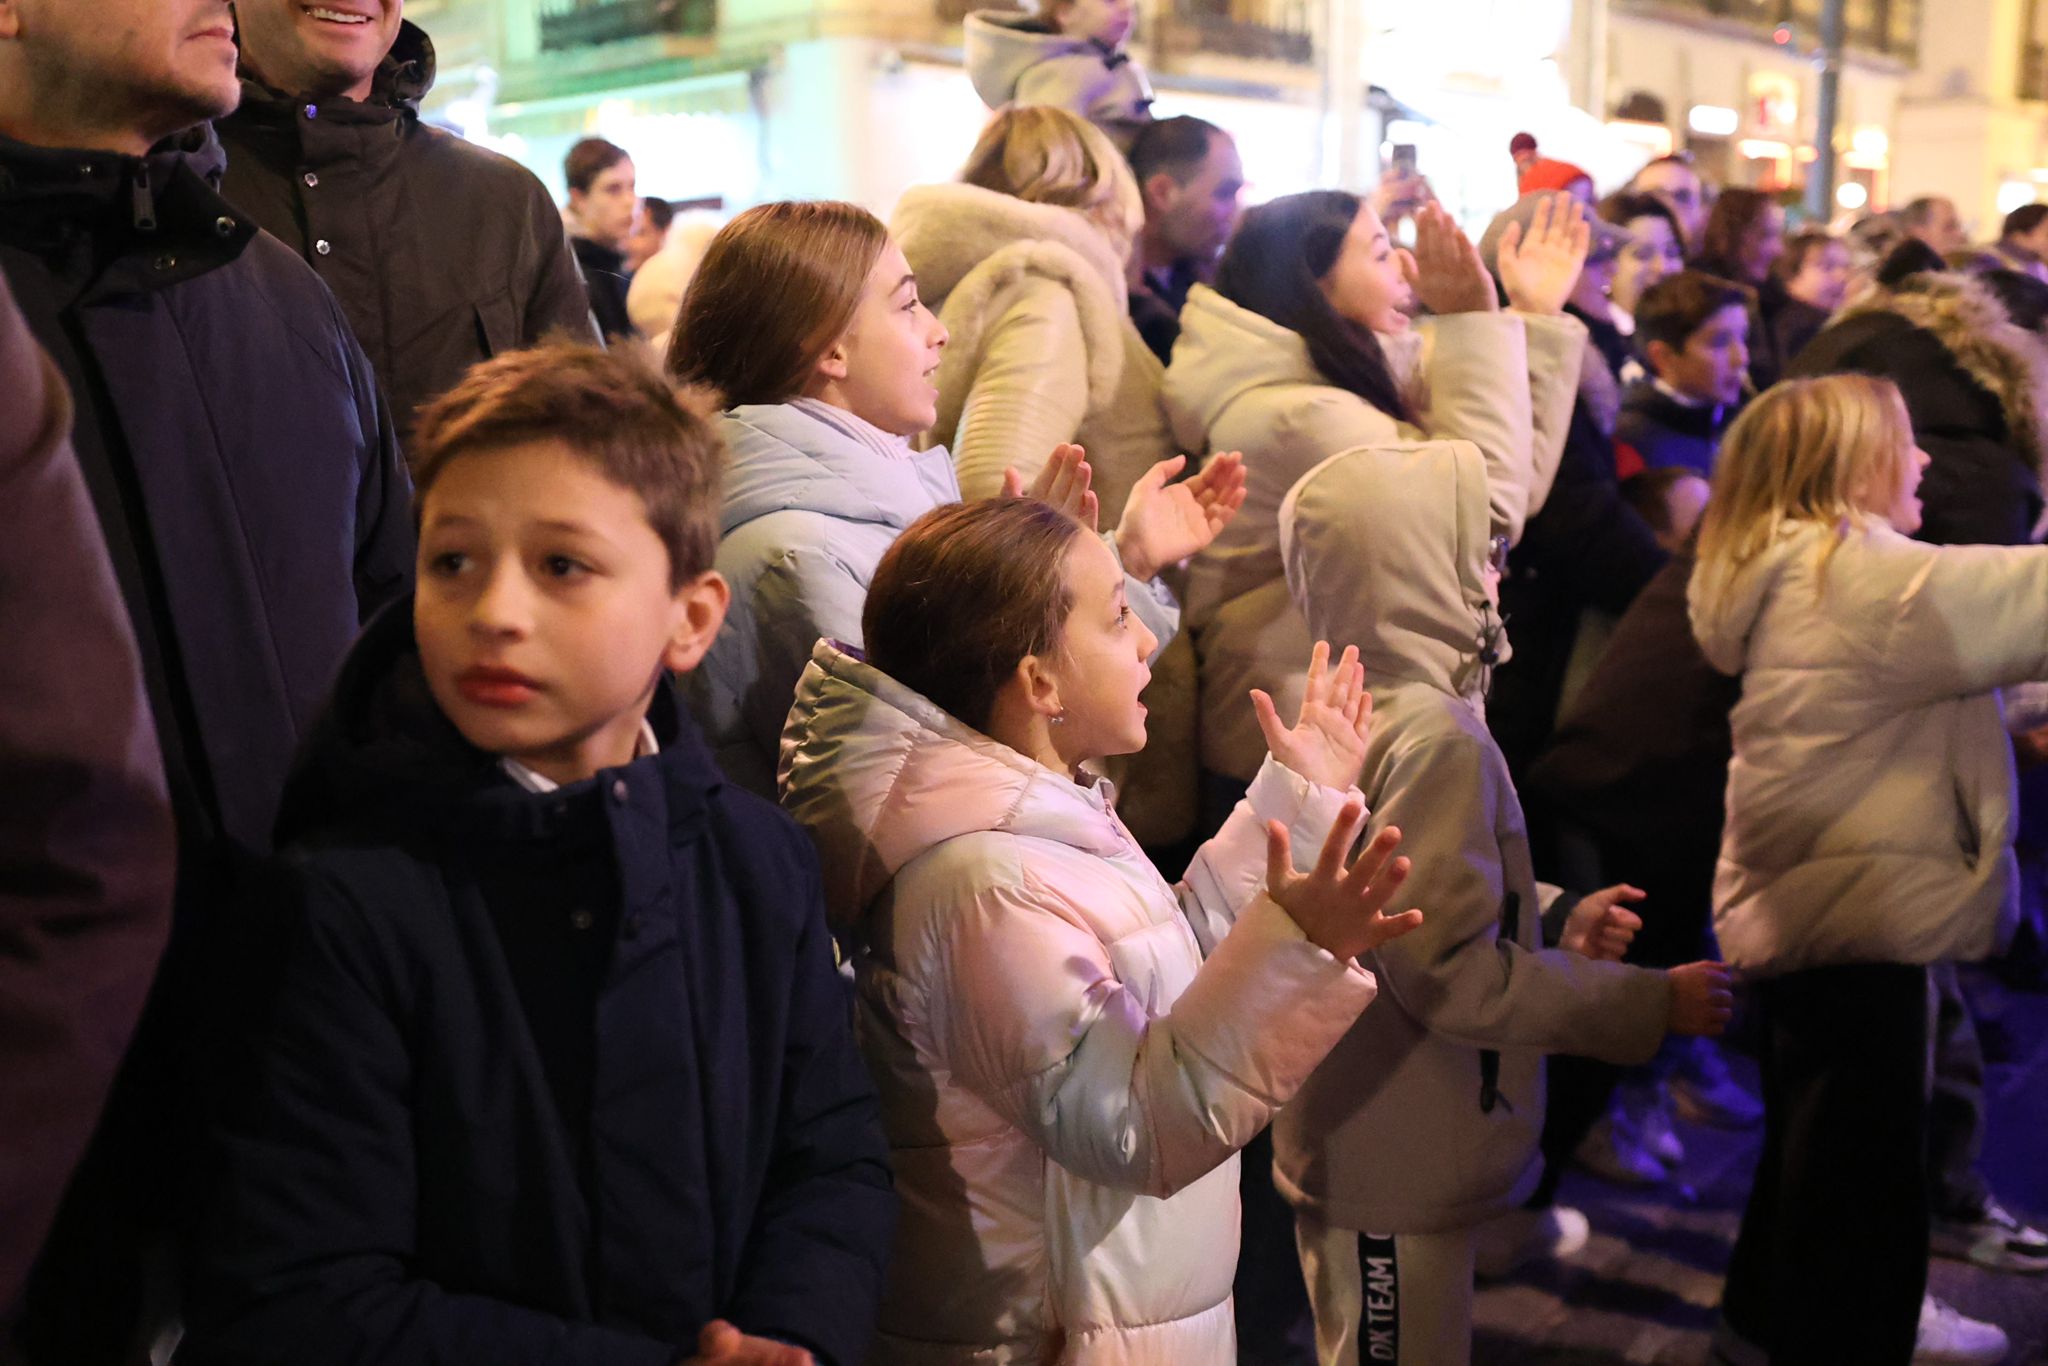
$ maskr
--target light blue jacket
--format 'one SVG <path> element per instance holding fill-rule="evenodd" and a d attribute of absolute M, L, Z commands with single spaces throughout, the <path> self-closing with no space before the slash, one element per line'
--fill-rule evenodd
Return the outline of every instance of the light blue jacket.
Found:
<path fill-rule="evenodd" d="M 903 529 L 926 511 L 961 499 L 953 464 L 943 446 L 891 460 L 790 404 L 733 407 L 720 421 L 730 455 L 715 567 L 731 584 L 732 600 L 724 626 L 702 664 L 685 680 L 689 703 L 730 780 L 773 800 L 780 737 L 801 676 L 818 639 L 860 646 L 865 596 L 879 560 Z M 1162 586 L 1130 591 L 1131 605 L 1164 644 L 1178 629 L 1178 609 Z"/>

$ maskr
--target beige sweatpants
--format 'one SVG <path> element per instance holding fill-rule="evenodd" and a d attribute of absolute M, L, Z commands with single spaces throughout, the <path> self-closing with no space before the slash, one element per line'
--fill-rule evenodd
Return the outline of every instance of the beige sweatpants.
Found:
<path fill-rule="evenodd" d="M 1296 1211 L 1297 1242 L 1315 1320 L 1319 1366 L 1368 1366 L 1391 1362 L 1399 1366 L 1470 1366 L 1475 1242 L 1472 1229 L 1432 1234 L 1383 1236 L 1324 1225 L 1310 1215 Z"/>

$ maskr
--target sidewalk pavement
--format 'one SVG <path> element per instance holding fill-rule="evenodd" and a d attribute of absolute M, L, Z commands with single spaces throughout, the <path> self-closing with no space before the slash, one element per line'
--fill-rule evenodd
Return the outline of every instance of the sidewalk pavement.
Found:
<path fill-rule="evenodd" d="M 1670 1184 L 1653 1188 L 1623 1188 L 1576 1171 L 1566 1176 L 1559 1199 L 1586 1212 L 1593 1230 L 1588 1246 L 1569 1260 L 1533 1267 L 1506 1281 L 1480 1286 L 1475 1313 L 1474 1366 L 1619 1366 L 1623 1363 L 1702 1366 L 1716 1319 L 1721 1284 L 1757 1155 L 1761 1131 L 1734 1133 L 1680 1125 L 1688 1159 Z M 1989 1125 L 1984 1170 L 2004 1204 L 2040 1228 L 2048 1216 L 2048 996 L 1989 992 L 2012 1055 L 1990 1066 L 1986 1085 Z M 1930 1289 L 1968 1315 L 1999 1323 L 2013 1340 L 2008 1366 L 2048 1363 L 2048 1277 L 1999 1274 L 1937 1257 L 1930 1266 Z M 1754 1087 L 1754 1064 L 1736 1056 L 1737 1071 Z"/>

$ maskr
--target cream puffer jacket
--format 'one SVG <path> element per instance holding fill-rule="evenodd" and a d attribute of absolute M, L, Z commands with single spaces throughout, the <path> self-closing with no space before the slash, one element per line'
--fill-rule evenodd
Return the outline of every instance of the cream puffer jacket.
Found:
<path fill-rule="evenodd" d="M 1276 1182 L 1291 1201 L 1336 1227 L 1398 1235 L 1469 1228 L 1524 1201 L 1541 1175 L 1545 1052 L 1567 1052 L 1628 1064 L 1648 1060 L 1664 1035 L 1671 999 L 1664 974 L 1542 947 L 1539 898 L 1526 822 L 1504 759 L 1488 733 L 1482 709 L 1487 670 L 1483 643 L 1499 636 L 1500 620 L 1486 574 L 1493 523 L 1487 462 L 1470 441 L 1429 441 L 1355 449 L 1322 462 L 1298 481 L 1281 509 L 1280 528 L 1287 581 L 1312 630 L 1359 646 L 1373 700 L 1373 726 L 1361 783 L 1374 810 L 1369 827 L 1399 826 L 1414 867 L 1402 901 L 1425 909 L 1425 923 L 1370 956 L 1381 995 L 1274 1122 Z"/>
<path fill-rule="evenodd" d="M 1178 443 L 1193 452 L 1243 451 L 1247 480 L 1247 500 L 1235 520 L 1191 564 L 1183 608 L 1198 659 L 1201 761 L 1205 768 L 1243 780 L 1255 771 L 1265 748 L 1244 699 L 1253 686 L 1269 691 L 1284 713 L 1299 702 L 1311 640 L 1284 582 L 1279 532 L 1280 505 L 1295 482 L 1325 458 L 1355 448 L 1447 437 L 1471 440 L 1485 457 L 1493 531 L 1514 538 L 1547 497 L 1563 448 L 1585 346 L 1585 327 L 1570 317 L 1466 313 L 1428 321 L 1407 334 L 1380 338 L 1398 382 L 1414 397 L 1426 431 L 1399 420 L 1329 382 L 1314 368 L 1301 335 L 1233 303 L 1205 285 L 1191 291 L 1163 394 Z"/>
<path fill-rule="evenodd" d="M 1041 469 L 1056 444 L 1075 441 L 1087 450 L 1104 528 L 1116 525 L 1134 484 L 1152 465 L 1176 455 L 1159 395 L 1164 369 L 1129 321 L 1123 262 L 1107 236 L 1077 209 L 1033 203 L 975 186 L 944 184 L 912 188 L 899 200 L 891 230 L 917 277 L 920 293 L 950 330 L 938 375 L 938 421 L 923 442 L 951 447 L 963 498 L 990 497 L 999 491 L 1004 468 L 1013 465 L 1028 480 Z M 1124 815 L 1147 846 L 1172 845 L 1192 831 L 1197 812 L 1195 657 L 1190 640 L 1164 637 L 1165 643 L 1145 697 L 1154 744 L 1112 768 L 1123 794 Z"/>
<path fill-rule="evenodd" d="M 1910 539 L 1873 517 L 1821 564 L 1833 531 L 1812 522 L 1787 522 L 1770 548 L 1718 595 L 1707 595 L 1698 569 L 1689 587 L 1692 625 L 1708 661 L 1744 684 L 1731 718 L 1734 744 L 1714 898 L 1716 927 L 1727 962 L 1757 976 L 1848 962 L 1924 963 L 1983 959 L 2009 934 L 2017 915 L 2017 869 L 2012 851 L 2015 772 L 1996 688 L 2048 677 L 2048 547 L 1933 546 Z"/>
<path fill-rule="evenodd" d="M 1231 1291 L 1239 1244 L 1238 1149 L 1256 1134 L 1372 999 L 1372 975 L 1313 946 L 1264 891 L 1266 819 L 1289 825 L 1298 862 L 1312 862 L 1348 793 L 1313 785 L 1270 761 L 1221 833 L 1197 854 L 1185 883 L 1169 887 L 1116 819 L 1106 782 L 1085 787 L 978 733 L 853 656 L 822 642 L 805 674 L 783 743 L 783 803 L 819 842 L 829 912 L 853 933 L 858 1035 L 879 1089 L 903 1208 L 874 1359 L 895 1366 L 1007 1362 L 1227 1366 L 1235 1360 Z"/>

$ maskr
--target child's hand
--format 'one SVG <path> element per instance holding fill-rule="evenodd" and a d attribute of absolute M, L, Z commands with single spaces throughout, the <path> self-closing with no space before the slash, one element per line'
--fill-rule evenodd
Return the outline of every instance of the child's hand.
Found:
<path fill-rule="evenodd" d="M 1233 451 L 1216 455 L 1197 475 L 1178 483 L 1169 483 L 1186 464 L 1183 455 L 1156 464 L 1133 486 L 1116 531 L 1117 550 L 1128 575 L 1143 581 L 1206 547 L 1234 517 L 1245 499 L 1245 480 L 1241 454 Z"/>
<path fill-rule="evenodd" d="M 1003 497 L 1029 497 L 1048 504 L 1092 530 L 1097 530 L 1099 518 L 1098 498 L 1091 490 L 1092 472 L 1082 447 L 1067 442 L 1057 445 L 1027 491 L 1021 476 L 1013 466 L 1004 470 L 1001 492 Z"/>
<path fill-rule="evenodd" d="M 680 1366 L 815 1366 L 814 1357 L 807 1351 L 791 1345 L 748 1335 L 724 1320 L 713 1320 L 700 1331 L 697 1355 L 684 1359 Z"/>
<path fill-rule="evenodd" d="M 1638 902 L 1647 895 L 1639 889 L 1621 883 L 1586 895 L 1573 909 L 1559 941 L 1560 947 L 1597 961 L 1620 961 L 1643 922 L 1639 917 L 1618 904 L 1623 901 Z"/>
<path fill-rule="evenodd" d="M 1433 202 L 1424 205 L 1415 213 L 1416 243 L 1412 256 L 1401 253 L 1401 266 L 1419 301 L 1437 315 L 1465 312 L 1498 312 L 1499 304 L 1493 280 L 1473 244 L 1441 205 Z"/>
<path fill-rule="evenodd" d="M 1732 1014 L 1731 974 L 1725 964 L 1712 961 L 1700 961 L 1669 969 L 1666 973 L 1670 989 L 1668 1032 L 1675 1035 L 1716 1036 L 1723 1032 Z"/>
<path fill-rule="evenodd" d="M 1590 229 L 1582 204 L 1567 195 L 1551 195 L 1538 205 L 1527 232 L 1512 222 L 1500 237 L 1497 260 L 1503 288 L 1516 311 L 1533 314 L 1560 314 L 1582 270 L 1590 245 Z"/>
<path fill-rule="evenodd" d="M 1305 693 L 1296 724 L 1291 729 L 1282 725 L 1271 696 L 1255 688 L 1249 694 L 1271 755 L 1296 774 L 1327 787 L 1346 789 L 1357 783 L 1367 754 L 1372 703 L 1363 683 L 1364 671 L 1356 647 L 1347 647 L 1335 670 L 1329 670 L 1329 643 L 1318 641 L 1313 650 Z"/>
<path fill-rule="evenodd" d="M 1278 821 L 1268 823 L 1268 893 L 1287 913 L 1310 941 L 1345 963 L 1421 926 L 1422 911 L 1413 909 L 1390 918 L 1382 912 L 1406 879 L 1410 868 L 1409 859 L 1393 857 L 1400 842 L 1400 831 L 1389 826 L 1373 841 L 1347 871 L 1343 859 L 1366 820 L 1362 802 L 1349 800 L 1326 839 L 1316 867 L 1307 876 L 1294 873 L 1288 829 Z"/>

